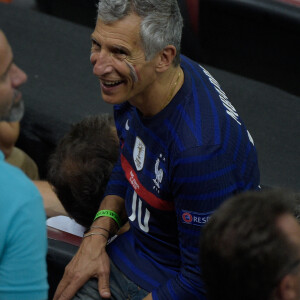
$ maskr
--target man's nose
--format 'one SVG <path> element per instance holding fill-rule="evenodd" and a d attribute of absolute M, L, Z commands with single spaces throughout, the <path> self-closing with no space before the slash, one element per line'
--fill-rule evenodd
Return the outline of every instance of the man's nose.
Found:
<path fill-rule="evenodd" d="M 99 52 L 96 52 L 91 54 L 91 56 L 90 60 L 94 67 L 93 66 L 93 71 L 94 75 L 99 76 L 103 76 L 112 72 L 114 68 L 113 67 L 113 58 L 111 54 L 103 51 Z"/>
<path fill-rule="evenodd" d="M 27 81 L 27 74 L 15 64 L 13 64 L 10 71 L 11 72 L 11 76 L 12 84 L 14 88 L 17 88 L 23 84 Z"/>

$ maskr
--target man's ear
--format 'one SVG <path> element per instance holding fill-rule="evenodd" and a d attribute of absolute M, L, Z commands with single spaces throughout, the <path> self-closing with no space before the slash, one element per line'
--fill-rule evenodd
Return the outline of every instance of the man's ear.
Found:
<path fill-rule="evenodd" d="M 159 72 L 163 72 L 167 70 L 172 64 L 176 55 L 176 50 L 175 46 L 171 45 L 168 45 L 160 52 L 158 56 L 158 60 L 156 66 L 156 71 Z"/>
<path fill-rule="evenodd" d="M 297 282 L 297 277 L 292 275 L 293 274 L 287 274 L 280 282 L 277 290 L 278 298 L 278 299 L 285 300 L 295 300 L 297 296 L 297 284 L 299 284 L 299 282 Z"/>

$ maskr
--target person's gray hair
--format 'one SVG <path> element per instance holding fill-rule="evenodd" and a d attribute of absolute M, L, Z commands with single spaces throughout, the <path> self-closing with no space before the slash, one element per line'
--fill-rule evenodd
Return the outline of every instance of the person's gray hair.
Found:
<path fill-rule="evenodd" d="M 112 23 L 125 17 L 132 13 L 135 13 L 142 18 L 140 32 L 142 44 L 144 48 L 146 60 L 150 60 L 160 51 L 164 49 L 167 45 L 171 45 L 175 46 L 177 52 L 173 62 L 176 67 L 180 62 L 180 49 L 183 21 L 177 1 L 178 0 L 100 0 L 98 4 L 98 17 L 105 23 Z"/>

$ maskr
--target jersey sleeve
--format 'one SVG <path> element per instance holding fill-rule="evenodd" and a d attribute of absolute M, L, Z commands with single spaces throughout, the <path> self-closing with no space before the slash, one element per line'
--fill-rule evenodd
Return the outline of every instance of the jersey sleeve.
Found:
<path fill-rule="evenodd" d="M 180 271 L 176 277 L 169 280 L 166 285 L 160 287 L 152 292 L 153 299 L 205 299 L 205 291 L 202 280 L 199 258 L 199 243 L 202 227 L 209 221 L 210 216 L 225 199 L 236 192 L 247 189 L 257 188 L 259 181 L 259 177 L 257 167 L 256 156 L 251 157 L 251 151 L 249 151 L 249 156 L 245 156 L 241 161 L 232 159 L 231 155 L 226 153 L 221 146 L 204 146 L 192 148 L 181 153 L 175 157 L 172 163 L 171 174 L 171 188 L 176 210 L 180 252 L 182 262 Z"/>
<path fill-rule="evenodd" d="M 121 157 L 119 154 L 119 158 L 113 169 L 108 183 L 106 189 L 104 196 L 111 195 L 116 195 L 124 199 L 125 199 L 126 192 L 128 187 L 128 183 L 121 165 Z M 119 140 L 119 146 L 121 151 L 124 146 L 124 136 L 127 132 L 126 127 L 127 117 L 129 118 L 130 116 L 128 111 L 131 111 L 132 109 L 131 105 L 126 102 L 122 104 L 114 106 L 114 112 L 115 124 Z"/>
<path fill-rule="evenodd" d="M 126 179 L 120 161 L 120 157 L 119 159 L 115 165 L 106 188 L 105 195 L 103 196 L 112 195 L 116 195 L 124 199 L 125 199 L 126 192 L 128 185 L 128 183 Z"/>

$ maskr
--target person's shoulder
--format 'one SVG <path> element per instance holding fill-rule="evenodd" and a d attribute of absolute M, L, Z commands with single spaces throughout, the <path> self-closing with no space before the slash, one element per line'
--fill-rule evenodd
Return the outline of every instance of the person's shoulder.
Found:
<path fill-rule="evenodd" d="M 184 55 L 180 55 L 180 66 L 184 69 L 189 70 L 191 72 L 198 72 L 203 73 L 204 69 L 202 65 L 199 62 L 195 61 L 188 57 Z"/>
<path fill-rule="evenodd" d="M 37 189 L 31 180 L 27 177 L 23 171 L 16 167 L 9 164 L 4 161 L 0 161 L 0 171 L 1 193 L 1 198 L 5 196 L 8 199 L 22 199 L 22 201 L 32 201 L 41 200 L 41 197 Z"/>
<path fill-rule="evenodd" d="M 190 83 L 191 85 L 193 80 L 195 86 L 203 92 L 202 97 L 208 97 L 218 95 L 214 89 L 214 84 L 220 85 L 219 84 L 216 80 L 209 72 L 206 68 L 206 66 L 204 66 L 199 62 L 193 60 L 187 57 L 187 56 L 182 55 L 180 56 L 181 60 L 180 66 L 184 71 L 185 77 L 190 78 L 191 78 Z"/>

